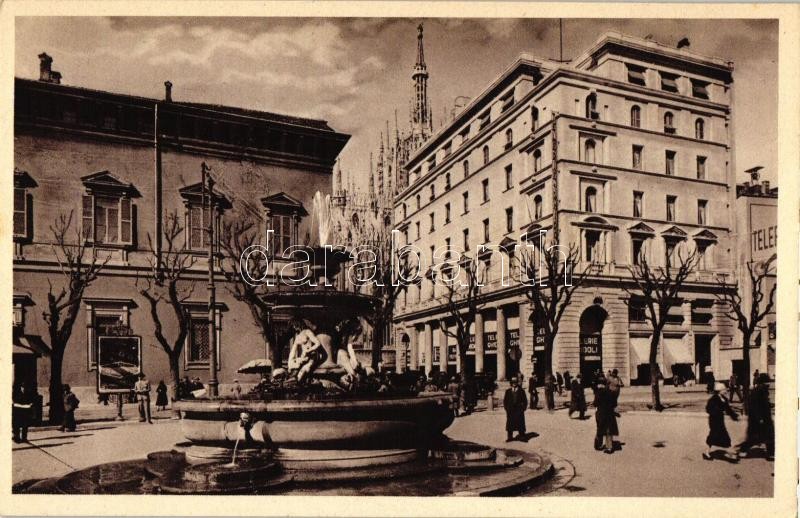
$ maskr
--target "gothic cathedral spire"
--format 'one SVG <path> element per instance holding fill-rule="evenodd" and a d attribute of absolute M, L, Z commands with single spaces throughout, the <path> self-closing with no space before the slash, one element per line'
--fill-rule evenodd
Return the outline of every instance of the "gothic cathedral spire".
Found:
<path fill-rule="evenodd" d="M 428 99 L 427 90 L 428 73 L 424 58 L 423 37 L 423 25 L 421 24 L 417 27 L 418 31 L 418 36 L 417 61 L 413 69 L 412 78 L 414 82 L 414 98 L 411 116 L 412 128 L 412 134 L 417 135 L 425 134 L 426 136 L 432 132 L 431 112 Z"/>

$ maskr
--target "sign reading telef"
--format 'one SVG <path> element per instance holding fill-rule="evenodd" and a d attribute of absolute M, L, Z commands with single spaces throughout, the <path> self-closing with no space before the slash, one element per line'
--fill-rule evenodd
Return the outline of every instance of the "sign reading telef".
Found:
<path fill-rule="evenodd" d="M 98 393 L 126 393 L 132 391 L 138 375 L 141 371 L 141 338 L 137 336 L 99 336 L 98 340 L 97 373 Z"/>
<path fill-rule="evenodd" d="M 774 205 L 769 205 L 753 203 L 750 207 L 750 258 L 754 261 L 763 261 L 767 259 L 777 252 L 777 207 Z"/>

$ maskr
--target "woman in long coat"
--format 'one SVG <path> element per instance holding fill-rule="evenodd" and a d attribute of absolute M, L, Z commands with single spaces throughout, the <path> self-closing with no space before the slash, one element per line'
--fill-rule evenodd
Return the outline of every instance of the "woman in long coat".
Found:
<path fill-rule="evenodd" d="M 156 406 L 157 410 L 165 410 L 168 403 L 168 399 L 167 394 L 168 390 L 163 380 L 161 380 L 158 385 L 156 391 L 157 396 L 156 399 Z"/>
<path fill-rule="evenodd" d="M 706 412 L 708 413 L 709 433 L 706 439 L 707 449 L 702 455 L 705 460 L 712 460 L 711 452 L 715 448 L 722 448 L 728 454 L 727 449 L 731 447 L 731 439 L 726 428 L 724 418 L 726 413 L 734 420 L 738 420 L 738 416 L 730 406 L 727 399 L 723 394 L 726 388 L 724 384 L 717 381 L 714 385 L 714 394 L 709 399 L 706 406 Z"/>
<path fill-rule="evenodd" d="M 510 381 L 511 386 L 506 392 L 504 396 L 504 407 L 506 414 L 506 422 L 507 442 L 512 440 L 512 435 L 514 431 L 518 431 L 517 439 L 521 439 L 526 435 L 525 417 L 524 413 L 528 404 L 527 398 L 523 389 L 519 386 L 516 378 L 512 377 Z"/>
<path fill-rule="evenodd" d="M 605 453 L 609 454 L 613 453 L 613 436 L 619 435 L 615 411 L 616 403 L 614 395 L 608 388 L 604 379 L 597 383 L 597 388 L 594 405 L 597 409 L 595 415 L 597 428 L 595 442 L 595 449 L 602 449 Z"/>

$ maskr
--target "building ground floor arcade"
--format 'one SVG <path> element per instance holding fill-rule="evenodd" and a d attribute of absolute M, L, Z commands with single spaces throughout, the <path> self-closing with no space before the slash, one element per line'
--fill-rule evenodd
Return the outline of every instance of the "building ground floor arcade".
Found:
<path fill-rule="evenodd" d="M 400 314 L 395 320 L 396 365 L 398 370 L 419 370 L 428 373 L 446 371 L 451 374 L 464 371 L 487 374 L 502 382 L 519 373 L 527 379 L 534 371 L 540 381 L 545 377 L 544 342 L 533 323 L 530 304 L 523 293 L 510 294 L 486 301 L 471 327 L 466 365 L 461 365 L 457 352 L 454 323 L 445 308 L 432 306 L 417 313 Z M 585 288 L 576 292 L 562 319 L 553 349 L 553 370 L 559 372 L 582 373 L 584 378 L 598 370 L 616 369 L 627 385 L 648 384 L 650 378 L 648 360 L 652 332 L 641 309 L 626 304 L 627 294 L 616 285 Z M 734 370 L 741 377 L 742 352 L 739 335 L 734 323 L 721 310 L 710 293 L 700 290 L 683 294 L 682 304 L 673 308 L 661 338 L 657 359 L 663 376 L 669 380 L 676 374 L 686 380 L 705 381 L 710 371 L 718 379 L 727 379 Z M 769 347 L 751 349 L 751 371 L 768 372 Z"/>

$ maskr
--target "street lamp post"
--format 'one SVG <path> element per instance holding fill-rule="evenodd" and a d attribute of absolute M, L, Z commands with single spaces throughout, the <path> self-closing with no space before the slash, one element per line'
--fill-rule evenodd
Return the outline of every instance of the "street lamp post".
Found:
<path fill-rule="evenodd" d="M 206 179 L 207 183 L 209 205 L 208 203 L 209 224 L 207 229 L 209 238 L 208 247 L 208 282 L 207 286 L 209 299 L 208 313 L 209 333 L 209 365 L 210 375 L 208 383 L 208 393 L 210 397 L 218 397 L 217 360 L 216 308 L 216 293 L 214 275 L 214 266 L 215 252 L 214 247 L 216 234 L 215 229 L 215 203 L 213 191 L 214 182 L 210 174 L 210 169 L 203 161 L 202 171 L 203 212 L 205 211 Z"/>

